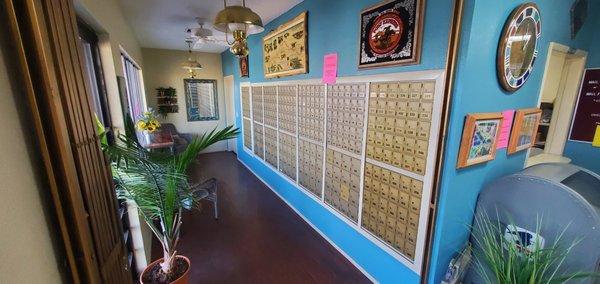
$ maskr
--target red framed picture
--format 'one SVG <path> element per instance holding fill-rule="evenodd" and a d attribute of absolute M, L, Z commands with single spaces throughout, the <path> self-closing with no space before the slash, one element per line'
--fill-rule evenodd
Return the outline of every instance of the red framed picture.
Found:
<path fill-rule="evenodd" d="M 249 77 L 249 69 L 248 60 L 248 56 L 244 56 L 246 57 L 240 57 L 239 59 L 240 77 Z"/>
<path fill-rule="evenodd" d="M 397 65 L 405 65 L 418 64 L 420 60 L 421 43 L 424 12 L 424 0 L 392 0 L 368 8 L 362 11 L 360 18 L 361 24 L 359 50 L 359 69 L 366 68 Z"/>

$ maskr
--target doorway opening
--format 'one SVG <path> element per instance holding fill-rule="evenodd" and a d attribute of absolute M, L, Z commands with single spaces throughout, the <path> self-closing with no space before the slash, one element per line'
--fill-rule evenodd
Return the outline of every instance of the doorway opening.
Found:
<path fill-rule="evenodd" d="M 236 121 L 235 109 L 234 96 L 234 80 L 233 75 L 229 75 L 224 77 L 224 85 L 226 116 L 226 125 L 233 125 L 234 127 L 238 127 Z M 228 151 L 232 151 L 237 154 L 237 139 L 229 139 L 227 142 L 227 147 Z"/>
<path fill-rule="evenodd" d="M 571 160 L 563 155 L 564 148 L 568 137 L 575 105 L 587 57 L 587 52 L 582 50 L 574 49 L 564 45 L 552 42 L 549 47 L 541 89 L 538 101 L 538 106 L 542 111 L 542 118 L 538 130 L 535 146 L 529 150 L 525 166 L 528 167 L 540 163 L 553 162 L 570 163 Z"/>

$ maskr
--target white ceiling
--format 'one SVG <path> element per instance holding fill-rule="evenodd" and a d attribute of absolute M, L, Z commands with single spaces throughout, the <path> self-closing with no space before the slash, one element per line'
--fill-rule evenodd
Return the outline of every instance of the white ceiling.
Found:
<path fill-rule="evenodd" d="M 203 27 L 212 29 L 212 22 L 217 13 L 224 8 L 223 1 L 215 0 L 120 0 L 124 15 L 129 22 L 141 46 L 151 48 L 187 50 L 186 37 L 186 29 L 197 27 L 196 17 L 205 18 L 209 24 Z M 261 16 L 264 25 L 302 1 L 303 0 L 247 0 L 245 5 Z M 226 50 L 227 46 L 211 43 L 195 45 L 197 51 L 218 53 Z M 214 38 L 224 40 L 224 34 L 213 29 Z M 242 0 L 228 0 L 227 5 L 241 5 Z"/>

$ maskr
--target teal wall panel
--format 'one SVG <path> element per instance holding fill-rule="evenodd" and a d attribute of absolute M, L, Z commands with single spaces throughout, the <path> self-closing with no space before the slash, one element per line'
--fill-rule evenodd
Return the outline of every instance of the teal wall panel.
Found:
<path fill-rule="evenodd" d="M 594 31 L 600 24 L 600 17 L 594 17 L 594 11 L 600 11 L 598 1 L 594 1 L 588 13 L 588 20 L 576 39 L 570 39 L 569 12 L 572 1 L 542 0 L 537 1 L 543 20 L 542 37 L 538 47 L 539 55 L 531 78 L 520 90 L 511 94 L 503 91 L 496 79 L 496 51 L 502 27 L 511 11 L 524 1 L 516 0 L 491 1 L 487 0 L 465 0 L 465 5 L 456 79 L 453 92 L 439 199 L 429 282 L 438 284 L 450 259 L 466 242 L 478 194 L 485 185 L 497 178 L 521 170 L 525 160 L 525 151 L 508 156 L 504 149 L 499 151 L 495 160 L 460 170 L 455 169 L 465 114 L 477 112 L 496 112 L 504 110 L 535 107 L 538 99 L 549 42 L 555 42 L 590 51 L 588 67 L 600 67 L 600 34 Z M 268 80 L 263 77 L 261 43 L 263 34 L 251 36 L 248 40 L 251 52 L 249 59 L 250 78 L 240 78 L 237 60 L 227 51 L 222 53 L 224 76 L 234 74 L 236 109 L 239 118 L 239 82 L 257 82 L 320 78 L 322 71 L 322 59 L 325 54 L 337 52 L 339 57 L 338 76 L 375 74 L 422 70 L 443 69 L 445 64 L 452 8 L 452 1 L 440 0 L 428 0 L 426 9 L 422 57 L 419 65 L 361 70 L 357 69 L 359 17 L 360 10 L 378 2 L 373 0 L 345 1 L 306 0 L 266 25 L 266 32 L 271 30 L 304 11 L 308 11 L 309 73 L 285 78 Z M 384 283 L 417 283 L 419 277 L 355 231 L 262 163 L 240 150 L 239 158 L 262 178 L 289 203 L 376 279 Z M 568 142 L 564 151 L 575 163 L 598 171 L 600 167 L 600 148 L 593 148 L 588 144 Z M 238 141 L 238 148 L 242 149 L 241 137 Z"/>
<path fill-rule="evenodd" d="M 556 42 L 575 48 L 587 50 L 592 44 L 595 19 L 592 11 L 588 12 L 588 20 L 574 41 L 570 37 L 569 12 L 572 1 L 539 0 L 534 2 L 538 5 L 542 18 L 542 33 L 538 48 L 539 53 L 532 75 L 522 88 L 513 93 L 504 92 L 496 78 L 496 58 L 498 43 L 504 23 L 513 9 L 527 1 L 513 0 L 496 1 L 474 0 L 466 0 L 458 62 L 458 68 L 455 81 L 445 156 L 432 257 L 432 276 L 429 283 L 439 283 L 452 256 L 462 249 L 469 236 L 469 226 L 472 222 L 473 214 L 478 195 L 484 186 L 499 177 L 513 173 L 523 168 L 526 156 L 526 151 L 507 156 L 506 149 L 499 150 L 495 160 L 460 170 L 455 169 L 462 133 L 465 116 L 469 113 L 484 112 L 497 112 L 509 109 L 516 109 L 536 107 L 539 95 L 548 49 L 550 42 Z M 600 159 L 593 159 L 589 154 L 599 155 L 599 148 L 571 152 L 582 159 L 577 161 L 580 165 L 593 164 L 599 167 Z"/>
<path fill-rule="evenodd" d="M 350 76 L 439 69 L 445 68 L 448 38 L 453 3 L 446 0 L 428 0 L 426 6 L 421 64 L 417 65 L 358 70 L 359 15 L 361 10 L 381 2 L 377 0 L 346 1 L 340 0 L 305 0 L 266 25 L 264 33 L 248 37 L 248 42 L 250 49 L 249 63 L 250 78 L 240 78 L 238 60 L 227 51 L 222 53 L 223 69 L 224 76 L 233 74 L 235 79 L 235 90 L 236 112 L 239 118 L 239 90 L 240 82 L 263 82 L 321 78 L 322 74 L 322 59 L 325 54 L 336 52 L 338 56 L 338 76 Z M 275 173 L 261 162 L 243 151 L 239 151 L 239 159 L 246 164 L 278 193 L 374 278 L 382 283 L 419 283 L 418 275 L 356 231 L 304 193 L 299 191 L 295 186 Z M 296 16 L 304 11 L 308 11 L 308 39 L 309 73 L 276 79 L 265 79 L 263 74 L 262 53 L 262 39 L 263 35 Z M 238 148 L 242 150 L 242 139 L 238 138 Z"/>

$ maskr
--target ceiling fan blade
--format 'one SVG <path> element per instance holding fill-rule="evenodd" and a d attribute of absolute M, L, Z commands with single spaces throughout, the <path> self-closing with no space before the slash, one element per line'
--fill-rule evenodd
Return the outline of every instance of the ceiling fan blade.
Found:
<path fill-rule="evenodd" d="M 229 46 L 229 45 L 225 40 L 221 40 L 208 38 L 199 38 L 194 44 L 194 49 L 196 49 L 200 48 L 204 45 L 209 44 L 215 44 L 225 46 Z"/>

